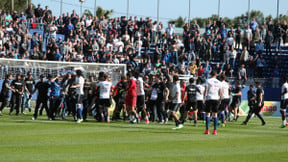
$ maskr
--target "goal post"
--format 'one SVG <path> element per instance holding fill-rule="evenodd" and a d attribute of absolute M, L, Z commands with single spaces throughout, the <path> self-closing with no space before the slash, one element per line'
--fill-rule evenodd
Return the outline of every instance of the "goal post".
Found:
<path fill-rule="evenodd" d="M 104 72 L 108 73 L 111 77 L 113 84 L 116 84 L 120 79 L 122 75 L 126 74 L 126 64 L 117 64 L 95 63 L 91 63 L 69 62 L 48 61 L 38 60 L 32 60 L 14 59 L 10 59 L 0 58 L 0 78 L 3 79 L 5 78 L 6 74 L 10 73 L 14 76 L 17 74 L 22 74 L 26 75 L 30 70 L 34 79 L 38 79 L 42 74 L 46 76 L 50 74 L 53 76 L 62 75 L 74 71 L 78 69 L 83 69 L 85 77 L 92 76 L 95 78 L 98 77 L 98 72 Z"/>

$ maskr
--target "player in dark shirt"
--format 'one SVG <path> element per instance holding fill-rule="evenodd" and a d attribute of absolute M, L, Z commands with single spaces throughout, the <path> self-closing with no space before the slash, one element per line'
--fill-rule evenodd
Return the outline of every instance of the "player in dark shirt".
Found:
<path fill-rule="evenodd" d="M 8 105 L 9 101 L 9 94 L 10 90 L 14 91 L 14 90 L 10 85 L 10 80 L 12 80 L 12 76 L 11 74 L 7 74 L 6 77 L 6 78 L 3 83 L 2 85 L 1 96 L 0 94 L 2 104 L 0 108 L 0 116 L 2 115 L 2 111 L 4 108 L 5 107 Z"/>
<path fill-rule="evenodd" d="M 233 96 L 232 98 L 232 102 L 230 106 L 230 113 L 233 112 L 234 112 L 234 119 L 232 120 L 237 121 L 238 117 L 239 105 L 240 107 L 242 94 L 241 87 L 241 85 L 239 81 L 237 81 L 233 90 L 232 91 L 231 97 L 232 96 Z"/>
<path fill-rule="evenodd" d="M 116 120 L 121 119 L 120 117 L 120 113 L 123 108 L 123 117 L 125 117 L 125 115 L 124 113 L 126 109 L 125 100 L 126 94 L 125 90 L 127 89 L 127 79 L 125 75 L 124 75 L 120 77 L 122 78 L 121 79 L 116 85 L 113 92 L 114 100 L 116 104 L 116 106 L 114 110 L 112 120 Z"/>
<path fill-rule="evenodd" d="M 38 111 L 39 108 L 42 103 L 42 107 L 44 107 L 46 112 L 47 116 L 49 115 L 49 110 L 47 105 L 48 99 L 48 93 L 50 86 L 50 84 L 46 81 L 45 80 L 45 76 L 43 75 L 40 76 L 40 81 L 35 85 L 35 89 L 34 90 L 31 94 L 35 93 L 36 91 L 37 90 L 38 90 L 38 94 L 37 98 L 36 103 L 34 114 L 32 118 L 32 120 L 36 120 L 37 119 Z"/>
<path fill-rule="evenodd" d="M 12 81 L 11 86 L 14 90 L 12 94 L 12 101 L 9 115 L 11 115 L 14 109 L 16 110 L 16 115 L 20 114 L 19 113 L 20 106 L 22 101 L 22 96 L 24 92 L 24 85 L 25 87 L 23 80 L 21 79 L 21 75 L 17 74 L 15 80 Z"/>
<path fill-rule="evenodd" d="M 242 125 L 246 125 L 247 123 L 254 113 L 255 104 L 256 98 L 256 94 L 254 90 L 253 89 L 253 85 L 250 85 L 249 91 L 247 93 L 248 101 L 249 111 L 247 116 L 245 120 L 242 124 Z"/>
<path fill-rule="evenodd" d="M 27 75 L 28 75 L 24 82 L 25 84 L 23 97 L 22 99 L 21 112 L 24 113 L 24 112 L 26 105 L 30 113 L 31 111 L 31 107 L 30 102 L 32 97 L 33 87 L 35 84 L 35 82 L 33 78 L 32 77 L 32 72 L 28 72 Z"/>
<path fill-rule="evenodd" d="M 186 109 L 184 114 L 182 123 L 184 124 L 185 121 L 188 114 L 188 111 L 193 111 L 194 113 L 194 124 L 196 127 L 197 123 L 197 115 L 198 111 L 197 106 L 196 94 L 197 92 L 201 94 L 201 92 L 198 87 L 194 84 L 194 78 L 190 78 L 189 81 L 190 84 L 185 88 L 184 100 L 186 98 L 187 98 L 186 105 Z"/>
<path fill-rule="evenodd" d="M 256 92 L 254 107 L 252 112 L 250 113 L 254 114 L 253 113 L 261 120 L 263 127 L 266 123 L 263 118 L 259 113 L 260 113 L 264 105 L 264 91 L 262 87 L 261 88 L 261 84 L 260 82 L 256 82 L 255 85 L 257 89 Z M 251 115 L 249 116 L 248 114 L 248 117 L 246 119 L 243 123 L 243 125 L 247 125 L 247 124 L 249 121 L 251 117 Z"/>

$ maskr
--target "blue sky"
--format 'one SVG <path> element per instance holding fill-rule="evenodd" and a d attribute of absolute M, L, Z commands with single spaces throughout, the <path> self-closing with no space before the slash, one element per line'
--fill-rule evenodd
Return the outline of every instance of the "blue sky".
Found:
<path fill-rule="evenodd" d="M 174 19 L 180 16 L 184 17 L 188 17 L 189 4 L 189 0 L 160 0 L 160 21 L 166 22 L 170 19 Z M 138 15 L 138 17 L 145 17 L 149 16 L 156 20 L 157 14 L 157 0 L 129 0 L 130 4 L 129 11 L 131 16 Z M 218 10 L 218 0 L 191 0 L 191 18 L 196 17 L 207 17 L 213 14 L 217 14 Z M 221 7 L 220 16 L 232 18 L 248 11 L 248 0 L 221 0 Z M 101 6 L 105 9 L 113 9 L 114 13 L 111 17 L 116 17 L 126 15 L 127 5 L 127 0 L 97 0 L 97 6 Z M 277 5 L 277 0 L 251 0 L 251 10 L 261 10 L 264 14 L 266 16 L 271 14 L 274 17 L 276 17 Z M 39 2 L 43 7 L 47 4 L 52 11 L 57 17 L 60 13 L 60 0 L 32 0 L 33 3 L 37 5 Z M 71 12 L 73 8 L 80 14 L 80 5 L 79 0 L 63 0 L 63 12 Z M 279 13 L 284 15 L 288 15 L 288 0 L 280 0 L 280 8 Z M 94 10 L 94 4 L 95 0 L 87 0 L 83 5 L 83 11 L 86 9 Z"/>

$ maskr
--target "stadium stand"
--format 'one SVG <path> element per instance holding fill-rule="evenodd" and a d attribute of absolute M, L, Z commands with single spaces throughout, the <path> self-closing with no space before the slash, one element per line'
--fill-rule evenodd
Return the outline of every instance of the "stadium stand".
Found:
<path fill-rule="evenodd" d="M 287 25 L 278 22 L 274 23 L 270 22 L 265 26 L 253 22 L 253 27 L 239 30 L 226 27 L 222 19 L 212 22 L 208 22 L 206 28 L 200 32 L 199 26 L 196 21 L 184 26 L 183 34 L 180 36 L 175 33 L 176 28 L 173 24 L 169 24 L 165 29 L 162 23 L 154 21 L 149 18 L 123 17 L 107 19 L 105 17 L 79 16 L 73 9 L 72 14 L 68 13 L 55 18 L 52 12 L 47 6 L 43 10 L 40 5 L 33 11 L 33 18 L 26 18 L 25 13 L 12 12 L 0 10 L 0 57 L 4 58 L 25 59 L 74 62 L 114 63 L 117 64 L 122 63 L 127 64 L 128 69 L 139 70 L 142 74 L 146 70 L 146 75 L 155 74 L 159 73 L 165 75 L 165 70 L 168 74 L 197 75 L 191 68 L 191 64 L 195 61 L 198 69 L 201 63 L 207 71 L 205 61 L 208 60 L 212 69 L 222 73 L 227 65 L 231 64 L 233 72 L 231 78 L 238 79 L 238 70 L 241 64 L 245 64 L 247 73 L 252 73 L 254 77 L 264 81 L 267 86 L 271 86 L 272 82 L 270 78 L 280 78 L 287 75 L 288 69 L 288 47 L 285 45 L 286 41 L 281 42 L 282 37 L 286 40 L 287 31 Z M 231 53 L 233 52 L 232 45 L 235 49 L 237 54 L 236 59 L 234 64 Z M 248 55 L 242 54 L 244 48 L 248 48 Z M 271 48 L 272 54 L 266 53 L 266 48 Z M 239 39 L 241 45 L 236 48 L 237 39 Z M 5 72 L 5 66 L 1 66 L 1 73 Z M 256 59 L 250 64 L 249 59 Z M 246 84 L 249 84 L 249 75 Z M 279 69 L 275 70 L 277 64 Z M 261 55 L 264 61 L 260 60 Z M 162 69 L 166 65 L 166 70 Z M 277 45 L 281 43 L 281 47 Z M 275 86 L 279 87 L 279 83 Z"/>

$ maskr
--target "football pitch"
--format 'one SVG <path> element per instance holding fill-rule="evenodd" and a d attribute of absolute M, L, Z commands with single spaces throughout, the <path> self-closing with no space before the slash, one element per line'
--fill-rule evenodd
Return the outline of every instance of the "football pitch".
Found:
<path fill-rule="evenodd" d="M 129 124 L 123 121 L 107 123 L 101 123 L 97 122 L 92 119 L 85 123 L 77 124 L 69 118 L 65 121 L 59 120 L 49 122 L 45 116 L 40 116 L 38 120 L 31 121 L 32 113 L 16 116 L 15 115 L 9 116 L 6 109 L 4 115 L 0 117 L 0 161 L 73 161 L 123 161 L 127 162 L 172 161 L 231 161 L 288 161 L 288 128 L 279 128 L 281 122 L 281 118 L 265 118 L 267 122 L 266 126 L 261 126 L 260 122 L 257 118 L 253 118 L 247 126 L 240 125 L 244 118 L 242 116 L 237 123 L 227 123 L 225 128 L 218 128 L 218 135 L 204 135 L 204 126 L 203 121 L 199 121 L 198 127 L 194 127 L 192 123 L 186 123 L 183 129 L 177 130 L 172 130 L 174 123 L 170 121 L 167 125 L 160 125 L 156 123 L 145 124 L 144 122 L 139 124 Z"/>

